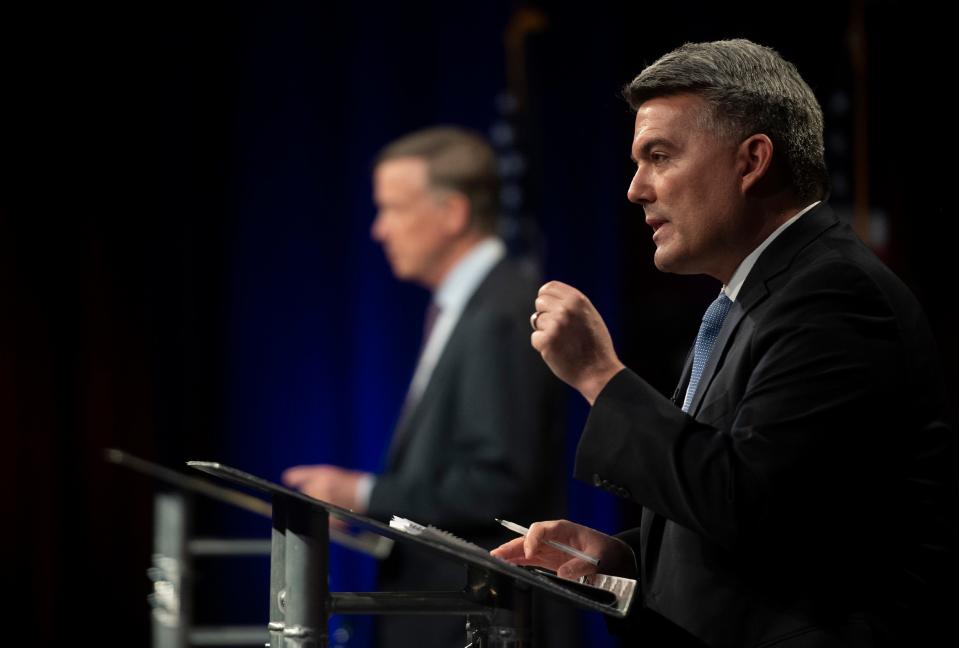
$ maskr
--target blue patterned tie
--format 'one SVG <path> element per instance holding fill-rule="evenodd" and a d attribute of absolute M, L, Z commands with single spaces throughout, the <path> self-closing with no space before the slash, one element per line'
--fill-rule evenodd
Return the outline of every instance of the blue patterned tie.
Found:
<path fill-rule="evenodd" d="M 704 368 L 709 358 L 710 353 L 725 319 L 733 303 L 723 292 L 713 301 L 704 314 L 701 326 L 695 342 L 693 363 L 692 370 L 682 410 L 687 412 L 691 404 Z"/>

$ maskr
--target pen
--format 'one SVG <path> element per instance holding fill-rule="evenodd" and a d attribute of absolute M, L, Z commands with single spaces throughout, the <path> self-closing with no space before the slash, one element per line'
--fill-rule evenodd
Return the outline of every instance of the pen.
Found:
<path fill-rule="evenodd" d="M 599 559 L 582 552 L 568 545 L 551 540 L 545 540 L 546 544 L 558 550 L 588 562 L 593 565 L 598 565 Z M 529 530 L 527 527 L 505 520 L 494 518 L 500 524 L 510 530 L 524 536 L 528 534 Z"/>

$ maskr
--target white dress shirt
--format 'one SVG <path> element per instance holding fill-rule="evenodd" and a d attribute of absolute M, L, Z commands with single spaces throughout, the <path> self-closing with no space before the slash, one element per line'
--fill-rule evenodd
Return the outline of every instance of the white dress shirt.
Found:
<path fill-rule="evenodd" d="M 735 301 L 746 279 L 762 252 L 784 231 L 804 214 L 822 201 L 816 201 L 800 211 L 781 225 L 772 233 L 743 260 L 734 272 L 728 283 L 722 287 L 722 290 L 731 301 Z"/>

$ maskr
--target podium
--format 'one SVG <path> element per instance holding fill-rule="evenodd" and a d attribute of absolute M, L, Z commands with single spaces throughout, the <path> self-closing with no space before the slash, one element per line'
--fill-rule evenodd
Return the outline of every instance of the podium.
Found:
<path fill-rule="evenodd" d="M 270 556 L 272 540 L 265 538 L 206 538 L 194 537 L 192 495 L 202 496 L 268 518 L 273 517 L 272 507 L 268 501 L 215 483 L 209 479 L 190 475 L 144 459 L 118 449 L 110 448 L 104 450 L 104 457 L 108 462 L 154 479 L 160 486 L 154 496 L 154 521 L 152 558 L 147 574 L 153 584 L 153 591 L 147 596 L 151 609 L 151 632 L 153 648 L 185 648 L 189 646 L 262 646 L 268 638 L 267 629 L 260 625 L 215 625 L 199 626 L 194 624 L 194 564 L 197 559 L 212 559 L 243 556 Z M 370 532 L 351 534 L 333 528 L 329 541 L 376 559 L 383 559 L 391 552 L 393 540 Z"/>
<path fill-rule="evenodd" d="M 600 587 L 560 579 L 547 573 L 510 564 L 465 541 L 436 530 L 417 536 L 231 467 L 215 462 L 191 461 L 187 465 L 226 480 L 271 494 L 272 504 L 272 528 L 270 558 L 269 644 L 271 648 L 327 648 L 327 621 L 332 614 L 448 614 L 466 617 L 465 634 L 467 648 L 530 648 L 530 624 L 531 592 L 538 589 L 578 607 L 621 618 L 626 616 L 633 598 L 635 581 L 616 579 L 616 588 Z M 330 528 L 328 519 L 331 515 L 385 539 L 422 546 L 439 560 L 452 560 L 463 564 L 466 584 L 462 590 L 446 592 L 332 592 L 328 590 Z"/>

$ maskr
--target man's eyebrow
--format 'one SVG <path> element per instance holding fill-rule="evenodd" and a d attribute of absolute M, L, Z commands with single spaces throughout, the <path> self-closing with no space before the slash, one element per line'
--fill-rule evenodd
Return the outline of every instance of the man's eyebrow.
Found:
<path fill-rule="evenodd" d="M 663 146 L 673 148 L 674 146 L 672 142 L 665 138 L 661 137 L 657 137 L 648 140 L 643 143 L 639 150 L 642 157 L 648 155 L 651 149 L 658 146 Z M 639 162 L 633 150 L 631 150 L 630 157 L 634 162 Z"/>

